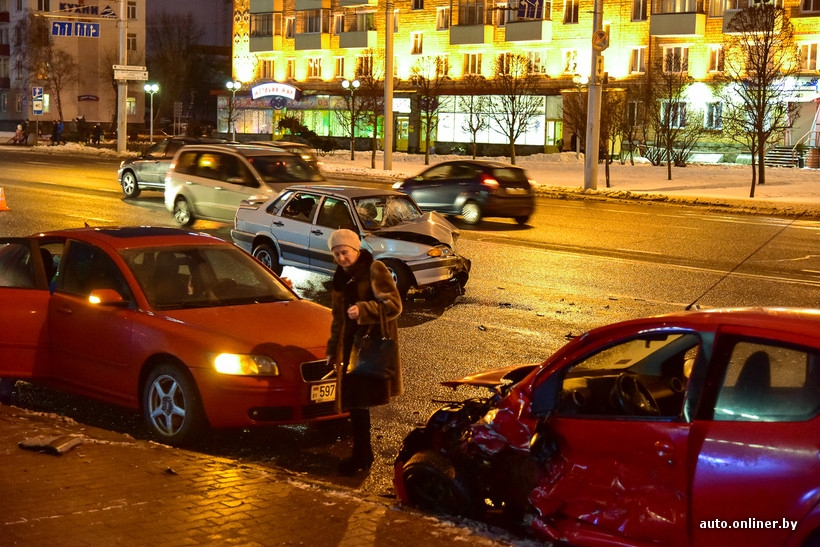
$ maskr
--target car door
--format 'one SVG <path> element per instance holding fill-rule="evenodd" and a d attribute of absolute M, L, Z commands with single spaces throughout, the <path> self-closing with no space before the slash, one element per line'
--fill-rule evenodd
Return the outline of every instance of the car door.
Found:
<path fill-rule="evenodd" d="M 707 383 L 713 389 L 706 393 L 693 429 L 693 446 L 698 447 L 692 490 L 692 544 L 708 546 L 732 544 L 783 545 L 790 539 L 798 522 L 819 503 L 820 465 L 820 351 L 816 338 L 804 339 L 789 333 L 758 332 L 725 328 L 718 335 L 714 360 Z"/>
<path fill-rule="evenodd" d="M 52 376 L 65 390 L 133 407 L 137 398 L 133 385 L 133 372 L 130 368 L 133 305 L 100 305 L 89 302 L 89 294 L 95 289 L 115 289 L 128 303 L 133 300 L 132 293 L 115 261 L 99 248 L 83 242 L 70 240 L 60 262 L 55 284 L 55 289 L 49 304 L 48 326 L 52 341 Z"/>
<path fill-rule="evenodd" d="M 241 201 L 255 195 L 268 193 L 267 188 L 262 186 L 244 162 L 237 156 L 225 153 L 221 153 L 219 158 L 220 170 L 219 178 L 213 182 L 211 189 L 212 202 L 207 203 L 208 209 L 203 209 L 203 214 L 216 219 L 220 219 L 226 222 L 232 222 Z"/>
<path fill-rule="evenodd" d="M 311 269 L 329 272 L 335 271 L 336 265 L 331 252 L 328 247 L 329 238 L 334 231 L 341 228 L 348 229 L 358 233 L 358 228 L 354 222 L 352 212 L 346 200 L 328 196 L 324 200 L 320 206 L 315 224 L 310 232 L 309 247 L 309 256 Z"/>
<path fill-rule="evenodd" d="M 19 378 L 47 377 L 49 339 L 47 315 L 50 296 L 45 266 L 36 241 L 26 238 L 2 238 L 0 244 L 0 327 L 0 377 Z"/>
<path fill-rule="evenodd" d="M 586 347 L 583 355 L 572 360 L 560 381 L 560 391 L 554 412 L 540 425 L 555 442 L 557 453 L 547 464 L 541 480 L 530 496 L 530 501 L 572 544 L 603 535 L 625 542 L 657 541 L 666 545 L 688 545 L 687 526 L 690 422 L 686 419 L 687 398 L 693 397 L 686 378 L 687 362 L 696 358 L 700 350 L 700 337 L 691 331 L 639 333 L 598 341 Z M 544 395 L 558 383 L 547 381 L 536 388 L 533 396 L 535 409 Z M 648 390 L 652 399 L 644 398 Z"/>
<path fill-rule="evenodd" d="M 140 182 L 149 183 L 153 185 L 160 185 L 164 182 L 164 178 L 177 147 L 169 151 L 170 147 L 170 141 L 166 139 L 148 148 L 145 152 L 142 159 L 133 164 L 137 171 L 137 180 Z"/>
<path fill-rule="evenodd" d="M 274 217 L 271 224 L 271 231 L 278 241 L 282 257 L 283 263 L 308 269 L 310 262 L 309 253 L 311 232 L 315 215 L 320 198 L 318 194 L 301 191 L 293 193 L 283 208 L 280 214 Z"/>
<path fill-rule="evenodd" d="M 428 211 L 434 210 L 442 212 L 449 211 L 453 200 L 452 196 L 448 196 L 447 186 L 452 173 L 452 164 L 441 164 L 430 168 L 411 181 L 409 194 L 423 210 Z"/>

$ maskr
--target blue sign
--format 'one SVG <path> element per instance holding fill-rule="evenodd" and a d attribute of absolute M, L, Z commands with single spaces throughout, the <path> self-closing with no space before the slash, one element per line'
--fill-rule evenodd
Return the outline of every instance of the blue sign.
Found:
<path fill-rule="evenodd" d="M 53 21 L 51 26 L 52 30 L 52 36 L 64 36 L 71 37 L 74 24 L 69 21 Z"/>
<path fill-rule="evenodd" d="M 79 37 L 95 38 L 99 38 L 100 34 L 100 23 L 80 23 L 78 22 L 74 24 L 74 34 Z"/>
<path fill-rule="evenodd" d="M 43 98 L 44 92 L 44 88 L 42 87 L 32 87 L 31 90 L 32 99 L 37 100 L 42 100 Z"/>

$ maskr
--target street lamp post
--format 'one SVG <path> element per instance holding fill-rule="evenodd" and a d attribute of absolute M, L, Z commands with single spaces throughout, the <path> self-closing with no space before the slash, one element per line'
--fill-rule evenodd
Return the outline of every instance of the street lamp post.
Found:
<path fill-rule="evenodd" d="M 360 82 L 355 79 L 351 81 L 347 80 L 343 80 L 341 84 L 343 88 L 350 91 L 350 140 L 351 162 L 355 159 L 355 139 L 354 135 L 355 131 L 355 99 L 354 95 L 356 90 L 360 87 Z"/>
<path fill-rule="evenodd" d="M 238 81 L 230 81 L 226 83 L 226 87 L 231 91 L 232 95 L 231 102 L 229 106 L 229 123 L 231 127 L 232 140 L 236 141 L 235 137 L 236 133 L 235 128 L 235 115 L 236 101 L 235 96 L 237 91 L 241 90 L 242 83 Z"/>
<path fill-rule="evenodd" d="M 144 87 L 145 92 L 150 94 L 150 113 L 149 132 L 150 130 L 149 140 L 150 144 L 153 144 L 153 126 L 154 122 L 153 107 L 153 98 L 155 93 L 158 92 L 159 88 L 158 84 L 145 84 Z"/>

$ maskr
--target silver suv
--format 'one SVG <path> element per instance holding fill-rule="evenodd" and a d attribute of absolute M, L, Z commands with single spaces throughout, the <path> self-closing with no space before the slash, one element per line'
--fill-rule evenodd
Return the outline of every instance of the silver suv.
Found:
<path fill-rule="evenodd" d="M 183 147 L 177 153 L 166 175 L 164 200 L 167 209 L 172 212 L 177 223 L 182 226 L 189 226 L 198 218 L 228 223 L 232 222 L 241 201 L 254 196 L 270 196 L 294 183 L 315 182 L 325 180 L 297 155 L 269 147 L 234 144 L 212 145 L 196 144 Z"/>

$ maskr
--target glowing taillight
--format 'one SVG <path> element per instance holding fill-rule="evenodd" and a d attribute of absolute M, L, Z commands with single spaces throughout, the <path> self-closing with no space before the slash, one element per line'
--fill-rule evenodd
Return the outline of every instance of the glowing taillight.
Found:
<path fill-rule="evenodd" d="M 499 185 L 498 181 L 493 178 L 486 175 L 482 175 L 481 185 L 488 187 L 489 191 L 494 191 L 498 189 L 500 185 Z"/>

